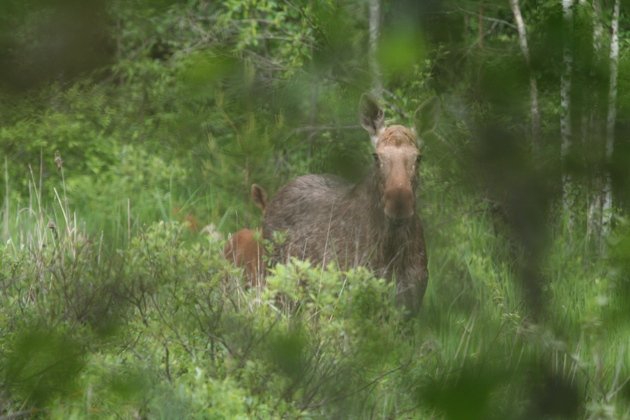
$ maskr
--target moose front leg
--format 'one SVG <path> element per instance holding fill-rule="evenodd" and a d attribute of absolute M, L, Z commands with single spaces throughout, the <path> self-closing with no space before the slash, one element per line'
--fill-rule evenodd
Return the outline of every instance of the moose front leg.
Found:
<path fill-rule="evenodd" d="M 395 276 L 397 297 L 397 302 L 402 305 L 412 314 L 417 313 L 421 306 L 422 300 L 426 290 L 428 281 L 428 272 L 426 264 L 420 260 L 416 264 L 411 264 Z"/>

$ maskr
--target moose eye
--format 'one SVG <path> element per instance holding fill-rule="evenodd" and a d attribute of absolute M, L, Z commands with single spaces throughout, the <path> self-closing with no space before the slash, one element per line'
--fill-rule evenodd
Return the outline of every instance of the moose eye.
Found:
<path fill-rule="evenodd" d="M 379 163 L 380 159 L 378 153 L 372 153 L 373 158 L 375 163 Z"/>
<path fill-rule="evenodd" d="M 419 165 L 420 164 L 422 159 L 422 155 L 417 155 L 416 160 L 416 165 Z"/>

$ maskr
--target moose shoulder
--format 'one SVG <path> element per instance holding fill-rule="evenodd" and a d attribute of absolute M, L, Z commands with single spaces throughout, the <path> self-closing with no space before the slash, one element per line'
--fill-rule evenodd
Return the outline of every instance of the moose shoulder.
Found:
<path fill-rule="evenodd" d="M 263 237 L 273 242 L 274 232 L 285 232 L 283 240 L 273 244 L 271 263 L 286 262 L 290 256 L 325 264 L 335 260 L 342 269 L 365 264 L 379 275 L 397 282 L 397 299 L 411 311 L 416 311 L 420 306 L 428 282 L 427 259 L 422 225 L 417 212 L 416 193 L 418 186 L 418 166 L 421 155 L 414 130 L 400 125 L 385 126 L 383 112 L 371 98 L 363 97 L 361 109 L 361 123 L 370 135 L 374 149 L 374 163 L 369 175 L 358 184 L 351 184 L 337 177 L 329 175 L 304 175 L 288 183 L 268 202 L 263 225 Z"/>

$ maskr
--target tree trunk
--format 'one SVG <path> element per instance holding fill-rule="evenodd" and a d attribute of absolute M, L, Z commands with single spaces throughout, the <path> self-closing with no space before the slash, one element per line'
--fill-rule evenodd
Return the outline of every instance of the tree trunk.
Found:
<path fill-rule="evenodd" d="M 484 8 L 483 1 L 479 6 L 478 23 L 477 21 L 478 27 L 478 38 L 479 48 L 483 49 L 484 45 L 484 27 L 483 20 L 484 12 Z"/>
<path fill-rule="evenodd" d="M 592 175 L 591 188 L 589 194 L 587 216 L 587 237 L 591 240 L 600 241 L 602 233 L 602 209 L 603 201 L 604 177 L 598 165 Z M 597 105 L 601 103 L 598 92 L 590 92 L 592 100 L 588 101 L 590 105 L 588 110 L 584 110 L 587 120 L 587 134 L 591 137 L 590 142 L 600 150 L 600 127 L 599 123 L 600 107 Z M 602 49 L 603 36 L 602 13 L 600 0 L 593 0 L 592 5 L 593 11 L 592 15 L 593 23 L 593 39 L 594 61 L 599 61 Z"/>
<path fill-rule="evenodd" d="M 610 69 L 610 78 L 608 98 L 608 105 L 606 135 L 605 161 L 607 166 L 606 177 L 603 195 L 602 214 L 602 233 L 605 238 L 610 232 L 613 208 L 612 183 L 612 179 L 610 171 L 614 149 L 614 133 L 616 118 L 617 80 L 618 68 L 619 46 L 619 37 L 618 33 L 620 9 L 620 0 L 615 0 L 611 25 Z"/>
<path fill-rule="evenodd" d="M 596 52 L 600 52 L 602 49 L 603 29 L 602 18 L 601 4 L 600 0 L 593 0 L 592 6 L 593 8 L 593 20 L 594 18 L 593 27 L 593 36 L 594 48 Z"/>
<path fill-rule="evenodd" d="M 572 138 L 571 115 L 571 78 L 573 63 L 572 57 L 571 40 L 573 20 L 573 0 L 562 0 L 564 28 L 563 33 L 563 71 L 561 79 L 561 120 L 560 124 L 561 138 L 562 183 L 562 198 L 564 214 L 568 217 L 568 226 L 571 231 L 574 217 L 573 212 L 575 204 L 574 188 L 572 178 L 568 171 L 567 165 L 571 148 Z"/>
<path fill-rule="evenodd" d="M 377 56 L 377 51 L 380 32 L 380 21 L 381 17 L 380 6 L 380 0 L 369 0 L 369 66 L 372 85 L 372 93 L 379 101 L 382 97 L 383 86 L 382 85 L 382 77 Z"/>
<path fill-rule="evenodd" d="M 527 38 L 526 28 L 520 9 L 519 0 L 510 0 L 511 7 L 517 27 L 519 38 L 519 42 L 522 53 L 529 69 L 530 97 L 531 135 L 532 147 L 535 154 L 538 154 L 540 131 L 540 114 L 538 102 L 538 93 L 537 82 L 531 68 L 531 64 Z"/>
<path fill-rule="evenodd" d="M 2 239 L 3 243 L 7 243 L 10 234 L 9 227 L 9 212 L 10 208 L 9 197 L 10 191 L 9 186 L 8 163 L 8 159 L 9 158 L 5 157 L 4 164 L 5 191 L 4 200 L 4 210 L 2 220 Z"/>

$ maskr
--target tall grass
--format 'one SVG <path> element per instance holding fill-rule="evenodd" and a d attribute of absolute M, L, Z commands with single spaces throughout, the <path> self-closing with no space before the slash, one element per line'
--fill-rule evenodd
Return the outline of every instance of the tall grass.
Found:
<path fill-rule="evenodd" d="M 628 418 L 627 388 L 630 377 L 627 324 L 610 325 L 607 315 L 614 302 L 614 276 L 609 261 L 588 251 L 587 239 L 554 232 L 543 265 L 548 301 L 543 317 L 533 318 L 524 300 L 514 261 L 520 257 L 511 239 L 474 194 L 458 189 L 445 190 L 426 176 L 422 205 L 430 260 L 430 282 L 423 308 L 418 318 L 406 321 L 394 303 L 391 286 L 362 269 L 342 273 L 333 266 L 321 268 L 297 261 L 274 270 L 265 289 L 246 289 L 242 273 L 221 258 L 221 238 L 192 232 L 186 220 L 144 221 L 134 211 L 133 199 L 112 195 L 103 199 L 128 201 L 115 229 L 125 234 L 124 246 L 107 240 L 107 233 L 88 231 L 89 219 L 105 216 L 73 211 L 73 197 L 62 165 L 55 180 L 43 180 L 31 172 L 28 200 L 22 201 L 12 194 L 5 164 L 2 228 L 0 318 L 6 326 L 0 339 L 1 415 L 38 414 L 55 418 L 103 416 L 156 416 L 168 413 L 182 417 L 364 417 L 529 418 L 550 416 L 600 418 Z M 68 367 L 65 374 L 51 368 L 58 365 Z M 173 196 L 172 191 L 160 191 L 160 197 Z M 49 186 L 54 195 L 41 194 Z M 164 212 L 173 204 L 164 200 Z"/>
<path fill-rule="evenodd" d="M 426 185 L 424 202 L 428 230 L 431 276 L 425 311 L 427 328 L 445 357 L 448 373 L 455 366 L 475 365 L 488 356 L 500 366 L 498 377 L 506 370 L 514 375 L 503 383 L 523 384 L 522 377 L 532 376 L 532 364 L 538 364 L 538 371 L 553 378 L 546 393 L 558 392 L 558 402 L 563 399 L 563 390 L 575 392 L 574 396 L 564 395 L 568 401 L 575 397 L 576 415 L 592 418 L 628 418 L 628 400 L 620 395 L 630 379 L 630 368 L 627 350 L 629 333 L 627 324 L 611 325 L 608 313 L 613 309 L 612 297 L 616 289 L 616 268 L 606 256 L 598 251 L 584 234 L 553 228 L 541 268 L 545 282 L 543 290 L 546 301 L 542 317 L 535 318 L 525 302 L 516 262 L 520 256 L 509 233 L 493 220 L 493 215 L 478 198 L 463 191 L 446 194 L 442 188 L 433 190 L 430 182 Z M 540 386 L 544 388 L 544 380 L 539 378 Z M 564 410 L 559 402 L 558 410 Z"/>

